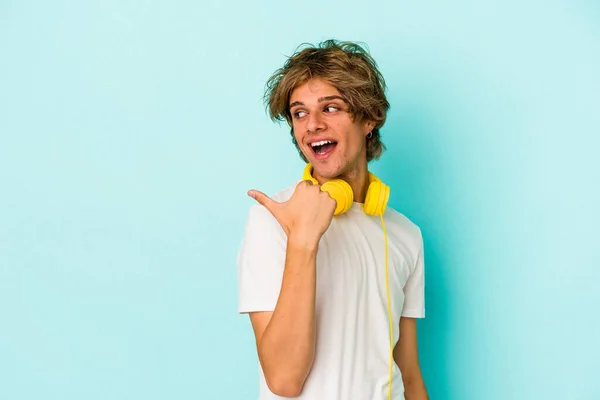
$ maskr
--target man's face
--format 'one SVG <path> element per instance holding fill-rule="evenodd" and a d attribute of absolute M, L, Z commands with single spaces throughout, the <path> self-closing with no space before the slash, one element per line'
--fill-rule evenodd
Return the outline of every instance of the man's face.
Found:
<path fill-rule="evenodd" d="M 295 88 L 292 92 L 290 98 L 290 110 L 294 135 L 302 152 L 314 168 L 315 177 L 330 179 L 343 175 L 355 175 L 358 169 L 366 166 L 366 144 L 365 137 L 373 129 L 374 123 L 367 121 L 353 121 L 352 116 L 349 112 L 347 104 L 335 87 L 320 79 L 314 79 Z"/>

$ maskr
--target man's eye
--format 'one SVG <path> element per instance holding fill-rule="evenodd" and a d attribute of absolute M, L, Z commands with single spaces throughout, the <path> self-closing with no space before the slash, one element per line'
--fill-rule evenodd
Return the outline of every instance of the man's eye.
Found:
<path fill-rule="evenodd" d="M 302 117 L 307 114 L 303 111 L 298 111 L 294 113 L 294 115 L 297 119 L 298 118 Z"/>
<path fill-rule="evenodd" d="M 338 110 L 338 108 L 334 106 L 327 106 L 325 110 L 329 112 L 336 111 Z"/>

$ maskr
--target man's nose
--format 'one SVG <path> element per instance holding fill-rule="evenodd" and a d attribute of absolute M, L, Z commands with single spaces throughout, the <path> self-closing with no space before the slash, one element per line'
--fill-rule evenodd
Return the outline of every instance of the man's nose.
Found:
<path fill-rule="evenodd" d="M 324 121 L 320 113 L 316 112 L 317 113 L 310 113 L 308 116 L 307 131 L 310 132 L 316 132 L 324 129 L 325 125 Z"/>

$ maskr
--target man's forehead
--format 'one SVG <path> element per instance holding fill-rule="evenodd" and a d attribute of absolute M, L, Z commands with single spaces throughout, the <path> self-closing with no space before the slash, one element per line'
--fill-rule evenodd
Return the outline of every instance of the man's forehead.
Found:
<path fill-rule="evenodd" d="M 294 91 L 302 90 L 306 90 L 306 91 L 315 93 L 324 90 L 331 90 L 339 94 L 336 88 L 331 84 L 325 80 L 320 78 L 314 78 L 295 86 Z"/>
<path fill-rule="evenodd" d="M 291 104 L 305 100 L 312 100 L 316 99 L 318 101 L 336 98 L 343 100 L 343 97 L 337 89 L 333 85 L 321 80 L 312 80 L 296 87 L 292 92 L 290 96 L 290 104 Z"/>

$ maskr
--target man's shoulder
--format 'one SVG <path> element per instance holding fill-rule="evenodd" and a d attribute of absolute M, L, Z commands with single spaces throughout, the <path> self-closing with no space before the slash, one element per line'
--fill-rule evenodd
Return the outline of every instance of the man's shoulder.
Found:
<path fill-rule="evenodd" d="M 387 205 L 384 217 L 385 215 L 385 222 L 388 230 L 396 235 L 393 236 L 400 236 L 404 238 L 411 238 L 414 242 L 415 245 L 419 245 L 422 240 L 422 234 L 420 226 L 405 214 Z"/>
<path fill-rule="evenodd" d="M 419 229 L 419 226 L 410 218 L 405 214 L 394 208 L 388 205 L 385 212 L 384 216 L 389 219 L 395 224 L 404 227 L 408 229 Z"/>
<path fill-rule="evenodd" d="M 284 202 L 289 200 L 293 194 L 297 185 L 298 185 L 299 181 L 297 181 L 293 183 L 282 189 L 270 196 L 272 199 L 278 202 Z"/>

